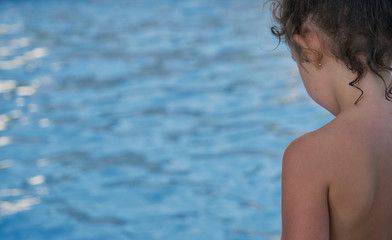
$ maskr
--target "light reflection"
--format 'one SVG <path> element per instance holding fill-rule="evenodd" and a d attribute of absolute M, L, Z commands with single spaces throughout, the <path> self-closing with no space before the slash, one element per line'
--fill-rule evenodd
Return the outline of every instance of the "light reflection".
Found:
<path fill-rule="evenodd" d="M 3 169 L 8 168 L 12 166 L 13 166 L 13 161 L 11 159 L 7 159 L 7 160 L 0 161 L 0 169 Z"/>
<path fill-rule="evenodd" d="M 7 145 L 11 143 L 11 138 L 7 136 L 3 136 L 5 137 L 0 137 L 0 147 L 6 146 Z"/>
<path fill-rule="evenodd" d="M 26 47 L 30 45 L 30 40 L 26 37 L 22 37 L 24 38 L 15 39 L 10 41 L 10 46 L 0 47 L 0 56 L 4 56 L 3 57 L 11 55 L 13 50 L 19 48 Z"/>
<path fill-rule="evenodd" d="M 280 240 L 281 239 L 281 235 L 279 234 L 275 234 L 270 236 L 271 238 L 271 240 Z"/>
<path fill-rule="evenodd" d="M 21 37 L 23 38 L 15 39 L 11 40 L 10 43 L 11 46 L 9 46 L 13 49 L 22 47 L 26 47 L 30 45 L 30 40 L 26 37 Z"/>
<path fill-rule="evenodd" d="M 6 128 L 10 119 L 7 115 L 3 114 L 4 115 L 0 115 L 0 131 L 4 131 Z"/>
<path fill-rule="evenodd" d="M 10 34 L 17 33 L 23 26 L 23 24 L 21 23 L 18 23 L 14 24 L 0 24 L 0 34 Z"/>
<path fill-rule="evenodd" d="M 289 92 L 286 96 L 278 98 L 278 102 L 284 104 L 293 102 L 298 101 L 301 97 L 301 93 L 298 84 L 300 82 L 299 77 L 299 73 L 297 68 L 295 67 L 291 67 L 290 70 L 289 87 L 288 85 L 289 91 Z"/>
<path fill-rule="evenodd" d="M 26 69 L 31 72 L 32 71 L 37 68 L 41 66 L 42 64 L 42 60 L 36 60 L 38 61 L 33 61 L 29 62 L 26 66 Z"/>
<path fill-rule="evenodd" d="M 22 87 L 18 87 L 16 93 L 17 91 L 17 95 L 22 96 L 30 96 L 34 94 L 35 94 L 36 90 L 35 88 L 28 86 L 20 86 Z"/>
<path fill-rule="evenodd" d="M 45 118 L 40 120 L 39 121 L 39 125 L 42 129 L 43 128 L 50 126 L 50 122 L 49 119 Z"/>
<path fill-rule="evenodd" d="M 0 69 L 5 70 L 9 70 L 17 68 L 23 65 L 24 63 L 24 62 L 22 57 L 17 57 L 12 60 L 6 61 L 0 61 Z"/>
<path fill-rule="evenodd" d="M 14 189 L 0 189 L 0 197 L 6 197 L 17 196 L 21 196 L 23 193 L 22 189 L 16 188 L 12 188 Z"/>
<path fill-rule="evenodd" d="M 44 76 L 42 77 L 33 79 L 32 81 L 32 85 L 31 86 L 35 88 L 37 88 L 43 84 L 49 84 L 52 80 L 53 79 L 49 76 Z"/>
<path fill-rule="evenodd" d="M 31 123 L 31 118 L 29 117 L 22 117 L 20 120 L 21 125 L 27 125 Z"/>
<path fill-rule="evenodd" d="M 38 195 L 45 195 L 49 193 L 49 188 L 45 187 L 37 187 L 35 193 Z"/>
<path fill-rule="evenodd" d="M 13 202 L 7 201 L 0 201 L 0 215 L 9 215 L 14 214 L 18 212 L 24 211 L 31 210 L 31 207 L 35 205 L 40 203 L 40 198 L 38 197 L 35 197 L 31 198 L 21 199 Z"/>
<path fill-rule="evenodd" d="M 28 111 L 31 112 L 37 112 L 39 108 L 40 107 L 36 104 L 29 104 L 28 107 Z"/>
<path fill-rule="evenodd" d="M 46 179 L 45 176 L 41 175 L 37 175 L 37 176 L 29 178 L 28 180 L 28 184 L 31 185 L 38 185 L 44 183 Z"/>
<path fill-rule="evenodd" d="M 53 64 L 52 62 L 51 69 L 54 73 L 55 72 L 60 71 L 62 68 L 62 63 L 60 62 L 54 62 Z"/>
<path fill-rule="evenodd" d="M 11 60 L 8 60 L 0 61 L 0 69 L 5 70 L 11 70 L 19 67 L 23 65 L 27 62 L 32 60 L 41 58 L 46 56 L 47 54 L 48 56 L 48 50 L 45 48 L 36 48 L 32 50 L 27 52 L 22 56 L 18 56 Z"/>
<path fill-rule="evenodd" d="M 0 93 L 3 93 L 11 91 L 16 88 L 16 81 L 12 80 L 1 80 L 0 83 Z"/>
<path fill-rule="evenodd" d="M 32 50 L 25 53 L 25 57 L 24 55 L 25 60 L 31 60 L 44 57 L 45 56 L 48 54 L 48 50 L 45 48 L 36 48 Z"/>
<path fill-rule="evenodd" d="M 5 130 L 7 125 L 6 122 L 4 122 L 0 121 L 0 131 L 4 131 Z"/>
<path fill-rule="evenodd" d="M 22 115 L 22 111 L 18 109 L 16 110 L 14 110 L 10 112 L 10 114 L 11 118 L 16 119 L 21 117 Z"/>
<path fill-rule="evenodd" d="M 11 51 L 12 49 L 8 47 L 0 47 L 0 56 L 4 56 L 2 57 L 10 55 L 12 51 Z"/>
<path fill-rule="evenodd" d="M 279 103 L 283 103 L 284 104 L 294 102 L 298 100 L 301 96 L 299 89 L 292 88 L 294 89 L 291 89 L 288 95 L 283 97 L 279 98 Z"/>
<path fill-rule="evenodd" d="M 0 121 L 5 121 L 3 122 L 9 121 L 9 117 L 5 114 L 1 115 L 0 116 Z"/>
<path fill-rule="evenodd" d="M 36 163 L 37 166 L 39 167 L 43 167 L 48 165 L 49 164 L 49 160 L 45 158 L 41 158 L 43 159 L 38 159 Z"/>

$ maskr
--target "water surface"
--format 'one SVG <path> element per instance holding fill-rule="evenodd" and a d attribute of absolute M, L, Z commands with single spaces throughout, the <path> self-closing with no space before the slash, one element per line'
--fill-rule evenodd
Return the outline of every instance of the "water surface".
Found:
<path fill-rule="evenodd" d="M 303 89 L 294 63 L 284 45 L 275 49 L 277 42 L 269 33 L 270 16 L 261 10 L 262 1 L 250 0 L 183 0 L 85 0 L 65 1 L 43 0 L 2 0 L 0 7 L 0 239 L 69 239 L 202 240 L 280 239 L 280 185 L 282 153 L 287 144 L 297 136 L 322 125 L 330 116 L 311 102 Z"/>

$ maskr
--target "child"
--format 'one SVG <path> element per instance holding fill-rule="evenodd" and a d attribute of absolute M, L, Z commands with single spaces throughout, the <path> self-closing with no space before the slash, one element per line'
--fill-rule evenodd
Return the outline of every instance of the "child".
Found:
<path fill-rule="evenodd" d="M 290 48 L 307 92 L 313 100 L 336 116 L 330 123 L 293 141 L 286 149 L 283 159 L 282 182 L 282 240 L 392 240 L 392 106 L 391 71 L 392 49 L 392 0 L 270 0 L 273 14 L 279 25 L 271 28 L 274 35 L 285 40 Z"/>

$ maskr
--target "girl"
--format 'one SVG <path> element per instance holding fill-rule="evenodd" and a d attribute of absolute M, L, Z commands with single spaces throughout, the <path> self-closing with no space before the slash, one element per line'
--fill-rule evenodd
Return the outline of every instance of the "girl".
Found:
<path fill-rule="evenodd" d="M 391 75 L 392 45 L 392 0 L 270 0 L 273 14 L 278 24 L 271 28 L 273 34 L 287 43 L 297 64 L 304 85 L 311 98 L 320 105 L 330 111 L 335 117 L 330 123 L 293 141 L 286 149 L 283 159 L 282 182 L 282 240 L 392 240 L 392 92 Z"/>

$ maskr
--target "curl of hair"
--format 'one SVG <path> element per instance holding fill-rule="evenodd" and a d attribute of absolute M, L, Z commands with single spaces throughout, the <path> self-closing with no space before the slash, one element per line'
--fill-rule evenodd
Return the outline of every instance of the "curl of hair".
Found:
<path fill-rule="evenodd" d="M 348 84 L 362 92 L 355 103 L 359 102 L 364 92 L 356 85 L 368 70 L 378 75 L 383 82 L 385 87 L 385 98 L 392 102 L 392 84 L 387 85 L 380 73 L 384 71 L 391 72 L 392 48 L 392 0 L 267 0 L 266 4 L 270 4 L 272 15 L 278 24 L 271 27 L 272 34 L 279 38 L 279 44 L 283 39 L 294 51 L 299 56 L 301 61 L 306 61 L 306 57 L 302 53 L 302 49 L 293 39 L 293 34 L 299 34 L 302 24 L 308 20 L 327 36 L 327 43 L 330 50 L 336 58 L 344 63 L 349 70 L 356 74 L 356 78 Z"/>

